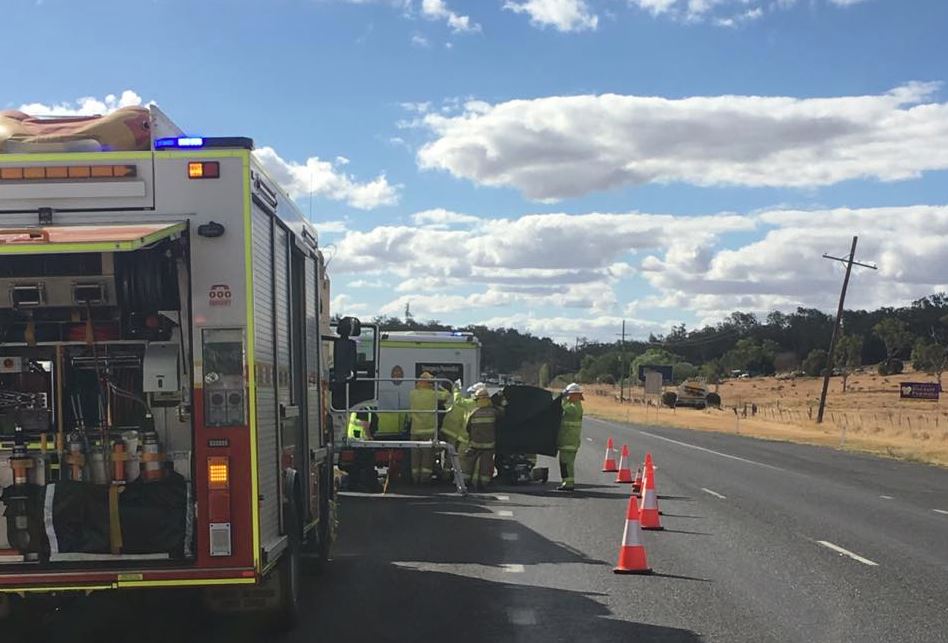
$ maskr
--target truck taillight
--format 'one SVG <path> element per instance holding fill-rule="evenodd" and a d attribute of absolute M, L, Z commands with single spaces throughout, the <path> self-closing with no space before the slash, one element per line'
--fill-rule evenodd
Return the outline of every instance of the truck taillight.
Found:
<path fill-rule="evenodd" d="M 220 163 L 216 162 L 188 162 L 188 175 L 189 179 L 216 179 L 220 177 Z"/>
<path fill-rule="evenodd" d="M 214 490 L 229 489 L 229 458 L 225 457 L 208 457 L 208 473 L 209 489 Z"/>
<path fill-rule="evenodd" d="M 228 556 L 232 555 L 232 548 L 229 461 L 227 456 L 212 456 L 207 458 L 209 527 L 209 553 L 211 557 Z"/>

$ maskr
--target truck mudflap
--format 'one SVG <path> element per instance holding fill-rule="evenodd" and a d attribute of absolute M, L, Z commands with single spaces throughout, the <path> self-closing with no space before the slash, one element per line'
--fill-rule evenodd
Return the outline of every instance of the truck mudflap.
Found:
<path fill-rule="evenodd" d="M 278 609 L 281 605 L 282 596 L 280 570 L 276 569 L 258 584 L 250 585 L 211 586 L 204 591 L 204 601 L 207 608 L 215 612 L 226 612 L 271 611 Z"/>

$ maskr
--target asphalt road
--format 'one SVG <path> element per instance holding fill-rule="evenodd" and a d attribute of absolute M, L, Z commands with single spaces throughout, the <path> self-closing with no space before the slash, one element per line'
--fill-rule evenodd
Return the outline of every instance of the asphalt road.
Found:
<path fill-rule="evenodd" d="M 553 492 L 556 483 L 497 488 L 461 499 L 446 487 L 380 496 L 345 494 L 341 501 L 340 540 L 330 569 L 307 582 L 304 622 L 293 634 L 277 640 L 240 622 L 206 622 L 192 603 L 158 603 L 148 611 L 162 618 L 132 620 L 139 634 L 161 632 L 161 639 L 182 643 L 190 641 L 452 641 L 948 641 L 948 470 L 805 446 L 665 428 L 629 427 L 587 418 L 577 464 L 578 492 L 567 497 Z M 612 573 L 623 528 L 628 487 L 612 484 L 613 475 L 600 473 L 605 442 L 609 436 L 629 445 L 636 463 L 650 450 L 654 458 L 665 531 L 643 534 L 654 576 L 617 576 Z M 95 620 L 95 610 L 81 609 L 82 621 Z M 104 636 L 82 640 L 127 640 Z"/>

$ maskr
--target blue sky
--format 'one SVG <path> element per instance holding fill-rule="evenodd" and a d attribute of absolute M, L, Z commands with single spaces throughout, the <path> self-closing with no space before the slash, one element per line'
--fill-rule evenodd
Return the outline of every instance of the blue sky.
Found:
<path fill-rule="evenodd" d="M 578 335 L 611 339 L 625 318 L 636 335 L 660 332 L 674 322 L 710 323 L 736 308 L 760 312 L 809 306 L 831 309 L 840 275 L 820 254 L 845 251 L 852 234 L 860 234 L 861 256 L 879 263 L 879 273 L 857 275 L 851 297 L 854 306 L 898 305 L 948 286 L 948 97 L 946 92 L 948 3 L 938 0 L 277 0 L 142 1 L 7 0 L 6 15 L 5 51 L 22 53 L 17 64 L 4 64 L 1 107 L 43 112 L 103 111 L 120 104 L 153 101 L 192 134 L 252 135 L 263 159 L 309 212 L 332 259 L 334 305 L 345 314 L 400 313 L 409 301 L 415 316 L 459 324 L 483 322 L 513 326 L 566 341 Z"/>

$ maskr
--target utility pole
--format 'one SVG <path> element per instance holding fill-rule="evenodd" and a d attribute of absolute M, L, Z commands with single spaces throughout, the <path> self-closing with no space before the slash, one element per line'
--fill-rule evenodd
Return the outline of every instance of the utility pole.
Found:
<path fill-rule="evenodd" d="M 823 420 L 826 401 L 830 379 L 834 365 L 834 355 L 843 315 L 845 299 L 853 265 L 857 265 L 863 267 L 876 270 L 876 266 L 854 261 L 858 239 L 855 235 L 852 240 L 851 252 L 847 258 L 841 258 L 823 254 L 823 258 L 845 263 L 846 269 L 833 330 L 823 381 L 816 424 L 821 424 Z"/>
<path fill-rule="evenodd" d="M 624 381 L 627 374 L 624 370 L 625 366 L 625 349 L 626 327 L 626 322 L 624 319 L 622 322 L 621 342 L 620 361 L 620 402 L 624 401 Z"/>

